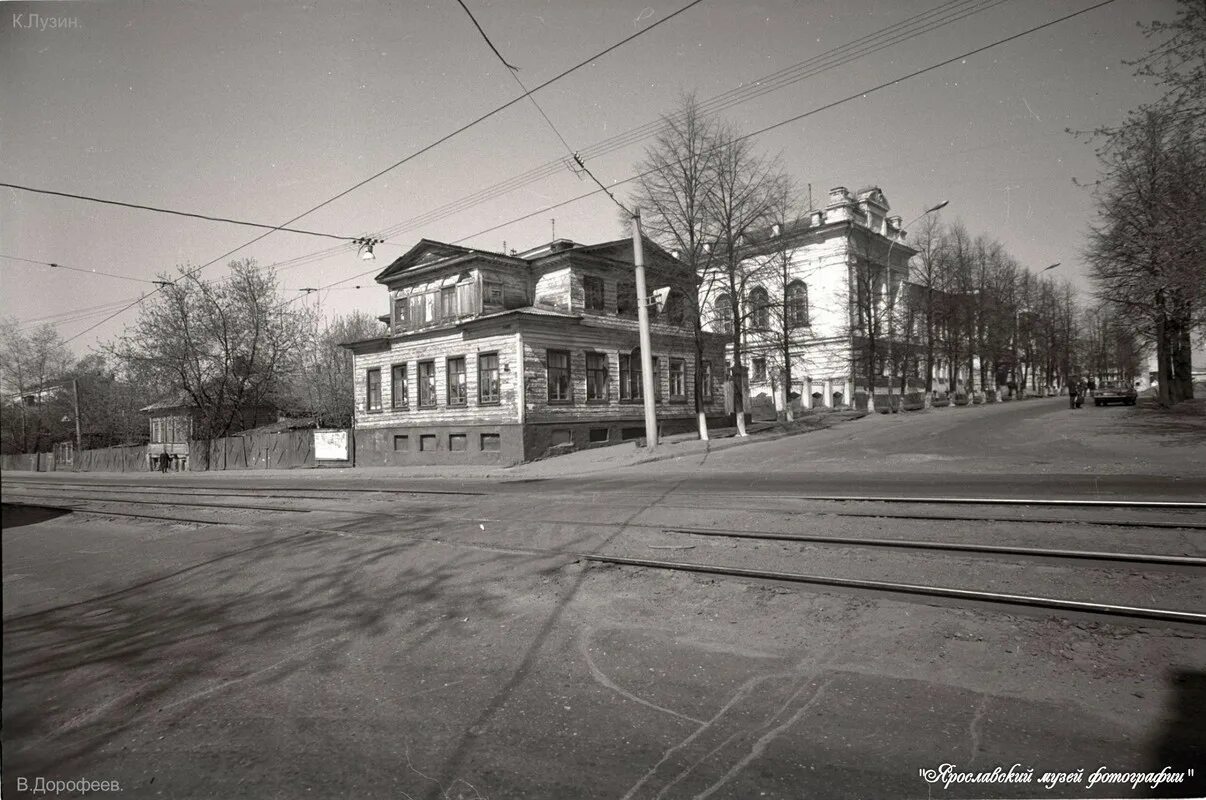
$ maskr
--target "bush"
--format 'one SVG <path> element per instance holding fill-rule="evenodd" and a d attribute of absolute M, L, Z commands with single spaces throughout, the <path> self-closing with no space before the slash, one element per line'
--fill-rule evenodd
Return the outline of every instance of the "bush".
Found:
<path fill-rule="evenodd" d="M 957 406 L 966 406 L 969 404 L 969 400 L 968 396 L 964 393 L 956 393 L 954 397 L 954 404 Z"/>

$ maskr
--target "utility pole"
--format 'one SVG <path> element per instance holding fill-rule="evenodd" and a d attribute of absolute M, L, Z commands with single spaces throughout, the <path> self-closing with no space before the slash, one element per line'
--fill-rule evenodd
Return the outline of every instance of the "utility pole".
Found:
<path fill-rule="evenodd" d="M 75 428 L 75 437 L 76 451 L 73 457 L 73 471 L 78 471 L 82 449 L 82 443 L 79 396 L 78 385 L 78 379 L 73 378 L 72 381 L 74 412 Z"/>
<path fill-rule="evenodd" d="M 640 348 L 642 388 L 646 435 L 646 445 L 650 452 L 655 450 L 658 443 L 651 336 L 643 252 L 643 242 L 641 226 L 640 209 L 636 208 L 632 215 L 632 230 Z"/>

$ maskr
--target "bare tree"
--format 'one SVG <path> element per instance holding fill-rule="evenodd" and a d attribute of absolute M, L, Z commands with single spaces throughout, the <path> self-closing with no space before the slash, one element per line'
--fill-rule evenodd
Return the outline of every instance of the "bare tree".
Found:
<path fill-rule="evenodd" d="M 663 127 L 637 167 L 640 178 L 631 202 L 641 209 L 644 234 L 670 252 L 676 253 L 683 268 L 680 290 L 687 301 L 686 311 L 694 333 L 695 353 L 694 401 L 701 440 L 709 439 L 704 396 L 704 311 L 710 304 L 714 278 L 713 269 L 716 226 L 711 223 L 708 203 L 716 173 L 717 146 L 715 125 L 703 118 L 694 95 L 686 95 L 676 113 L 663 118 Z"/>
<path fill-rule="evenodd" d="M 63 402 L 62 383 L 73 361 L 73 357 L 58 332 L 50 324 L 23 331 L 16 320 L 9 318 L 0 322 L 0 382 L 3 386 L 4 399 L 3 449 L 9 453 L 47 452 L 53 443 L 70 437 L 69 428 L 62 423 L 63 411 L 71 405 Z"/>
<path fill-rule="evenodd" d="M 1098 297 L 1113 304 L 1117 313 L 1137 321 L 1145 335 L 1154 342 L 1157 356 L 1159 402 L 1169 405 L 1193 397 L 1191 352 L 1193 332 L 1203 323 L 1203 311 L 1206 306 L 1206 269 L 1202 268 L 1206 246 L 1206 189 L 1200 179 L 1206 172 L 1206 142 L 1192 117 L 1167 108 L 1148 108 L 1110 136 L 1109 143 L 1098 152 L 1105 172 L 1096 192 L 1098 222 L 1091 227 L 1086 253 Z"/>
<path fill-rule="evenodd" d="M 258 268 L 252 260 L 231 262 L 229 275 L 216 283 L 204 281 L 186 267 L 180 267 L 179 274 L 154 301 L 144 305 L 136 323 L 109 349 L 113 355 L 133 372 L 144 374 L 166 395 L 182 396 L 198 411 L 198 437 L 205 440 L 226 436 L 241 424 L 257 424 L 260 420 L 247 417 L 276 402 L 290 371 L 294 368 L 305 340 L 300 310 L 280 299 L 274 272 Z"/>
<path fill-rule="evenodd" d="M 349 427 L 352 423 L 355 408 L 352 352 L 340 345 L 385 335 L 387 327 L 375 317 L 360 310 L 325 322 L 316 310 L 306 322 L 305 345 L 300 354 L 296 370 L 289 381 L 289 394 L 292 406 L 315 417 L 319 425 L 333 427 Z"/>
<path fill-rule="evenodd" d="M 769 293 L 763 301 L 764 290 L 751 297 L 752 290 L 765 276 L 766 261 L 748 258 L 747 238 L 753 233 L 772 224 L 776 199 L 781 195 L 785 178 L 779 160 L 755 154 L 748 139 L 743 139 L 730 128 L 720 127 L 716 137 L 715 177 L 709 187 L 708 206 L 716 230 L 715 267 L 719 292 L 723 292 L 728 300 L 728 317 L 731 322 L 732 359 L 731 376 L 738 435 L 746 436 L 744 400 L 746 381 L 742 358 L 745 333 L 751 319 L 761 328 L 768 309 Z"/>

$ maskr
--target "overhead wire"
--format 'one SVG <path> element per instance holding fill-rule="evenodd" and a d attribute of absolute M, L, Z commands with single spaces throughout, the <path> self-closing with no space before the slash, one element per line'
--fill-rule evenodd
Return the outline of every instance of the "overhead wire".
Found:
<path fill-rule="evenodd" d="M 699 103 L 700 113 L 711 115 L 845 65 L 850 62 L 909 40 L 1002 4 L 1010 0 L 950 0 L 938 7 L 753 81 Z M 553 159 L 524 172 L 381 230 L 378 235 L 387 240 L 401 233 L 428 225 L 562 171 L 566 165 L 564 159 Z M 578 151 L 583 158 L 594 158 L 617 150 L 655 135 L 665 127 L 665 120 L 659 118 L 615 135 Z M 946 16 L 932 17 L 941 12 L 949 12 Z"/>
<path fill-rule="evenodd" d="M 151 212 L 229 224 L 342 240 L 352 242 L 362 237 L 344 236 L 282 226 L 276 226 L 224 217 L 214 216 L 104 198 L 4 182 L 0 182 L 0 187 L 8 188 L 33 193 L 66 198 Z"/>
<path fill-rule="evenodd" d="M 456 0 L 469 17 L 478 31 L 512 78 L 520 87 L 549 127 L 561 142 L 570 156 L 582 171 L 586 173 L 607 195 L 621 210 L 630 215 L 631 213 L 598 179 L 586 165 L 578 153 L 570 145 L 547 114 L 524 84 L 517 74 L 518 68 L 507 62 L 487 34 L 463 0 Z"/>
<path fill-rule="evenodd" d="M 1102 0 L 1095 4 L 984 45 L 881 83 L 869 88 L 734 138 L 732 142 L 742 141 L 812 116 L 920 76 L 966 58 L 971 57 L 1111 4 L 1116 0 Z M 602 193 L 603 189 L 596 189 L 506 221 L 453 241 L 449 244 L 457 244 Z M 655 173 L 657 169 L 650 169 L 615 182 L 613 187 L 634 181 Z M 321 288 L 328 288 L 365 276 L 377 270 L 369 270 L 334 282 Z"/>
<path fill-rule="evenodd" d="M 687 4 L 643 28 L 581 61 L 540 84 L 528 92 L 504 103 L 364 179 L 262 234 L 185 273 L 182 277 L 189 277 L 243 249 L 260 241 L 273 233 L 338 200 L 356 190 L 442 144 L 521 101 L 527 96 L 541 90 L 665 23 L 703 2 L 705 0 L 691 0 Z M 107 322 L 145 299 L 144 297 L 67 339 L 65 343 L 73 341 Z M 163 287 L 158 287 L 146 297 L 155 295 Z"/>
<path fill-rule="evenodd" d="M 94 269 L 88 269 L 50 262 L 41 261 L 4 254 L 0 254 L 0 258 L 58 269 L 66 270 L 118 279 L 149 284 L 154 284 L 155 281 L 101 271 Z"/>
<path fill-rule="evenodd" d="M 698 104 L 702 114 L 711 115 L 833 69 L 1000 5 L 1010 0 L 948 0 L 935 7 L 715 96 Z M 577 155 L 537 103 L 538 109 L 570 154 L 570 159 L 555 159 L 382 230 L 377 236 L 387 240 L 404 232 L 428 225 L 556 174 L 568 167 L 577 174 L 581 168 L 569 166 L 567 161 L 604 155 L 657 134 L 666 124 L 665 119 L 658 119 L 617 134 L 587 147 Z M 298 257 L 279 269 L 291 269 L 338 255 L 341 248 L 335 247 Z M 477 29 L 507 69 L 517 69 L 504 59 L 470 11 L 465 8 Z M 605 186 L 588 170 L 583 169 L 602 191 Z"/>
<path fill-rule="evenodd" d="M 706 114 L 712 114 L 838 67 L 882 49 L 893 46 L 1001 4 L 1009 0 L 948 0 L 935 7 L 787 67 L 729 90 L 700 103 L 699 108 Z M 384 238 L 437 221 L 561 171 L 567 164 L 565 159 L 555 159 L 533 169 L 386 229 L 379 235 Z M 658 119 L 617 134 L 588 147 L 583 152 L 593 156 L 605 154 L 655 134 L 665 126 L 665 120 Z M 268 265 L 279 272 L 313 264 L 345 253 L 353 246 L 354 241 L 298 256 Z M 581 160 L 522 82 L 512 75 L 560 140 L 576 164 Z M 505 60 L 470 10 L 458 0 L 490 48 L 509 71 L 518 69 Z M 583 163 L 575 172 L 584 171 L 603 192 L 608 190 Z M 612 201 L 623 207 L 609 191 Z"/>

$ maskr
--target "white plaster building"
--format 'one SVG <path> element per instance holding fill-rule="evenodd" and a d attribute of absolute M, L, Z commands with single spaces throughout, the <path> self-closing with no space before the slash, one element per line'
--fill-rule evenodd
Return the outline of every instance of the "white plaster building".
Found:
<path fill-rule="evenodd" d="M 804 407 L 850 405 L 857 394 L 867 392 L 869 382 L 865 359 L 868 351 L 866 331 L 870 325 L 875 331 L 878 393 L 887 393 L 887 363 L 891 362 L 891 348 L 905 346 L 896 318 L 885 311 L 895 307 L 909 276 L 908 262 L 917 251 L 906 244 L 900 217 L 890 215 L 890 204 L 877 186 L 852 193 L 843 186 L 830 190 L 826 206 L 781 229 L 779 225 L 748 238 L 743 305 L 745 311 L 742 362 L 747 370 L 751 409 L 774 402 L 778 408 L 789 393 Z M 705 328 L 717 332 L 732 332 L 731 307 L 724 279 L 715 282 L 705 305 Z M 780 393 L 785 336 L 792 363 L 789 391 Z M 732 343 L 727 349 L 731 364 Z"/>

